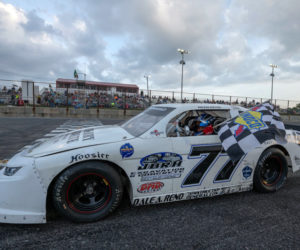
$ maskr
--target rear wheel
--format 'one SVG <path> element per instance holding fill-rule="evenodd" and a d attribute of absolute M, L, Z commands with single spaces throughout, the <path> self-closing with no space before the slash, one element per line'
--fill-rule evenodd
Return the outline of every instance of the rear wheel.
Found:
<path fill-rule="evenodd" d="M 109 165 L 99 162 L 93 161 L 95 162 L 90 162 L 80 163 L 63 172 L 56 181 L 53 188 L 53 196 L 54 206 L 60 214 L 76 222 L 89 222 L 98 220 L 106 216 L 114 210 L 121 202 L 123 191 L 123 186 L 119 174 Z"/>
<path fill-rule="evenodd" d="M 286 180 L 288 169 L 288 164 L 285 155 L 278 149 L 272 148 L 265 151 L 261 156 L 258 162 L 255 170 L 253 183 L 254 185 L 254 189 L 260 192 L 272 192 L 276 191 L 281 188 L 284 184 Z"/>

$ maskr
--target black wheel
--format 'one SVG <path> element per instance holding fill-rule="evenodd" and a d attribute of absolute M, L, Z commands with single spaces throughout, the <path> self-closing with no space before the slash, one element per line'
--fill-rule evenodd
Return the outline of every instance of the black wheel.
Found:
<path fill-rule="evenodd" d="M 121 202 L 123 191 L 123 186 L 119 174 L 110 166 L 104 163 L 92 161 L 91 162 L 79 163 L 61 173 L 61 174 L 56 181 L 53 188 L 53 198 L 54 206 L 60 214 L 75 222 L 90 222 L 98 220 L 106 216 L 114 210 Z"/>
<path fill-rule="evenodd" d="M 260 192 L 272 192 L 276 191 L 281 188 L 284 184 L 287 176 L 288 168 L 288 164 L 285 156 L 281 150 L 272 148 L 265 151 L 261 156 L 258 162 L 255 170 L 253 183 L 254 185 L 254 189 Z"/>

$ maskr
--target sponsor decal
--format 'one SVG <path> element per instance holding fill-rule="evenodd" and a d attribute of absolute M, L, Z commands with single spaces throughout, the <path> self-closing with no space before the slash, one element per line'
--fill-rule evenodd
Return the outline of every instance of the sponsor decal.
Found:
<path fill-rule="evenodd" d="M 164 186 L 164 183 L 160 182 L 151 182 L 149 183 L 145 183 L 139 186 L 140 187 L 136 190 L 140 193 L 151 193 L 160 191 Z"/>
<path fill-rule="evenodd" d="M 180 178 L 185 168 L 181 167 L 182 161 L 182 156 L 178 154 L 170 152 L 160 152 L 146 156 L 140 160 L 140 166 L 138 166 L 138 171 L 137 173 L 140 178 L 141 176 L 141 181 L 148 181 L 164 179 L 176 178 Z"/>
<path fill-rule="evenodd" d="M 262 120 L 262 116 L 263 116 L 261 112 L 259 112 L 252 110 L 253 111 L 248 111 L 243 113 L 238 117 L 235 119 L 235 123 L 239 125 L 235 132 L 235 137 L 239 136 L 245 129 L 249 129 L 250 131 L 254 131 L 259 130 L 263 128 L 266 128 L 267 126 Z"/>
<path fill-rule="evenodd" d="M 248 166 L 247 166 L 242 169 L 242 173 L 244 178 L 247 179 L 251 176 L 252 172 L 252 168 L 251 168 Z"/>
<path fill-rule="evenodd" d="M 214 107 L 210 106 L 206 106 L 204 105 L 202 106 L 198 106 L 198 109 L 202 110 L 207 109 L 225 109 L 221 106 L 212 106 Z"/>
<path fill-rule="evenodd" d="M 211 197 L 220 195 L 233 193 L 237 192 L 241 192 L 248 191 L 252 189 L 252 185 L 248 186 L 242 186 L 226 187 L 213 189 L 200 191 L 192 192 L 187 193 L 186 200 L 202 198 L 207 197 Z"/>
<path fill-rule="evenodd" d="M 184 196 L 184 193 L 179 193 L 181 194 L 174 194 L 161 196 L 157 196 L 144 198 L 139 198 L 134 200 L 133 205 L 138 206 L 142 205 L 146 205 L 162 203 L 178 201 L 183 200 Z"/>
<path fill-rule="evenodd" d="M 78 154 L 77 155 L 71 156 L 71 162 L 70 160 L 69 164 L 72 163 L 80 161 L 88 160 L 93 159 L 108 159 L 109 155 L 107 154 L 102 153 L 98 152 L 94 153 Z"/>
<path fill-rule="evenodd" d="M 134 206 L 146 205 L 162 203 L 178 201 L 185 200 L 197 199 L 200 198 L 216 196 L 226 194 L 248 191 L 252 189 L 252 183 L 249 183 L 251 184 L 226 187 L 218 188 L 207 190 L 198 191 L 174 194 L 158 196 L 149 197 L 141 198 L 134 199 L 133 204 Z"/>
<path fill-rule="evenodd" d="M 163 134 L 165 132 L 159 131 L 155 129 L 155 130 L 150 132 L 151 135 L 159 136 Z"/>
<path fill-rule="evenodd" d="M 90 129 L 85 129 L 83 132 L 83 139 L 82 139 L 83 141 L 88 140 L 93 140 L 94 138 L 94 129 L 92 128 L 88 128 Z"/>
<path fill-rule="evenodd" d="M 133 147 L 130 143 L 125 143 L 127 144 L 122 145 L 120 149 L 120 153 L 123 159 L 124 158 L 128 158 L 132 156 L 134 152 L 134 148 Z"/>
<path fill-rule="evenodd" d="M 165 168 L 174 167 L 180 167 L 182 163 L 182 156 L 178 154 L 169 152 L 159 152 L 161 153 L 157 153 L 149 155 L 141 159 L 140 162 L 141 166 L 138 167 L 138 170 L 153 169 Z"/>

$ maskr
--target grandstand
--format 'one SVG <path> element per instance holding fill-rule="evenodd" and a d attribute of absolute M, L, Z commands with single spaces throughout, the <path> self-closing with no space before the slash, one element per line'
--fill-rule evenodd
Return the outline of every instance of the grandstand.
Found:
<path fill-rule="evenodd" d="M 92 93 L 99 92 L 112 95 L 121 95 L 125 93 L 130 96 L 133 96 L 139 93 L 139 88 L 137 85 L 133 84 L 110 83 L 106 82 L 86 81 L 83 80 L 65 79 L 60 78 L 56 80 L 56 92 L 60 93 L 64 93 L 68 88 L 68 93 L 73 93 L 83 91 L 88 94 Z"/>

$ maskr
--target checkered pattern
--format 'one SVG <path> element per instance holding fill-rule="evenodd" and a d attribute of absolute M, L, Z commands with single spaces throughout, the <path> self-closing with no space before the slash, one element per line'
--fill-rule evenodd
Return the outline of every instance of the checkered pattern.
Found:
<path fill-rule="evenodd" d="M 271 139 L 277 140 L 280 143 L 285 143 L 285 128 L 279 114 L 275 111 L 273 106 L 269 103 L 264 103 L 262 104 L 242 113 L 241 115 L 231 119 L 227 121 L 220 129 L 218 133 L 220 139 L 223 147 L 229 156 L 234 162 L 239 160 L 242 156 L 250 151 L 255 148 L 259 146 L 264 142 Z M 258 129 L 250 129 L 246 126 L 236 123 L 236 119 L 244 115 L 249 111 L 253 111 L 260 112 L 262 115 L 260 121 L 265 125 Z"/>

